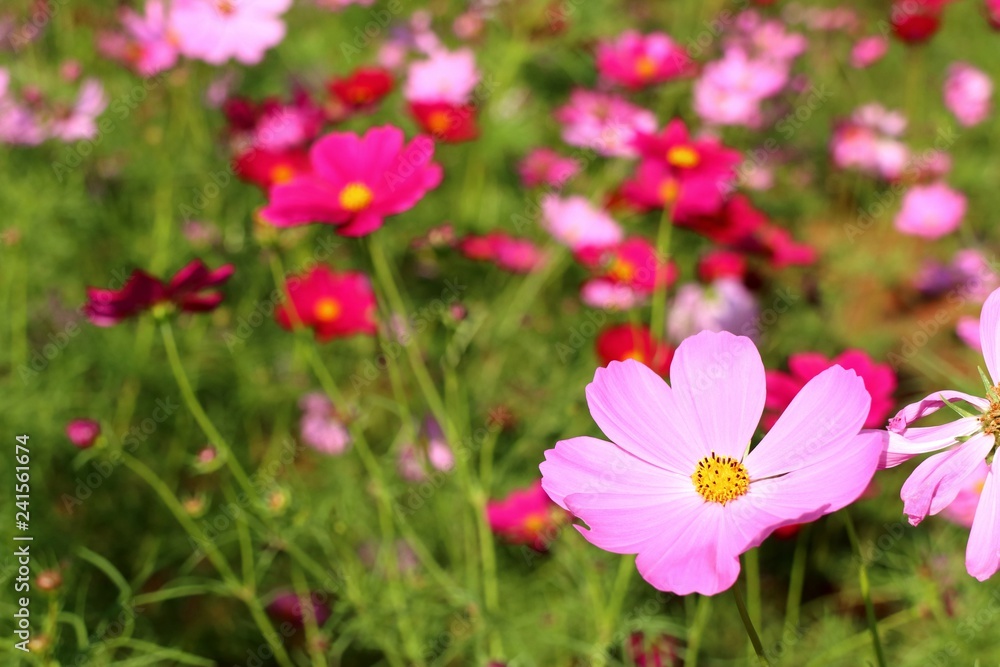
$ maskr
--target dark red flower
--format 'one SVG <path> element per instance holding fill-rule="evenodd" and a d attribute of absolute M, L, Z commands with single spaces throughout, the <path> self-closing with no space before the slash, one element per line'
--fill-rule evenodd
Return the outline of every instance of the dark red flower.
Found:
<path fill-rule="evenodd" d="M 393 84 L 393 78 L 389 71 L 378 67 L 360 67 L 346 77 L 333 79 L 327 86 L 329 91 L 342 103 L 348 107 L 355 110 L 368 108 L 376 104 L 392 90 Z"/>
<path fill-rule="evenodd" d="M 991 27 L 996 30 L 1000 30 L 1000 0 L 985 0 L 985 10 L 987 19 Z"/>
<path fill-rule="evenodd" d="M 891 11 L 891 23 L 894 34 L 902 41 L 909 44 L 921 43 L 931 38 L 940 27 L 941 15 L 944 5 L 950 0 L 894 0 Z"/>
<path fill-rule="evenodd" d="M 597 338 L 595 347 L 598 358 L 602 366 L 606 366 L 612 361 L 622 361 L 633 359 L 646 365 L 659 375 L 667 377 L 675 349 L 665 342 L 655 343 L 648 327 L 643 325 L 621 324 L 605 328 Z"/>
<path fill-rule="evenodd" d="M 200 259 L 195 259 L 183 268 L 166 284 L 142 270 L 135 270 L 120 290 L 88 288 L 88 300 L 82 311 L 94 325 L 108 327 L 160 304 L 170 304 L 181 311 L 192 312 L 206 312 L 214 309 L 222 302 L 222 293 L 206 290 L 223 284 L 232 275 L 234 268 L 230 263 L 211 272 Z"/>
<path fill-rule="evenodd" d="M 251 148 L 235 158 L 233 162 L 233 168 L 238 177 L 247 182 L 255 184 L 266 191 L 272 186 L 290 182 L 297 175 L 310 173 L 311 165 L 308 151 L 300 148 L 279 150 L 268 150 L 256 148 Z"/>
<path fill-rule="evenodd" d="M 430 134 L 437 140 L 448 142 L 461 142 L 475 139 L 478 135 L 478 129 L 475 123 L 476 117 L 476 107 L 468 104 L 458 105 L 445 102 L 411 102 L 410 107 L 410 112 L 424 131 Z"/>
<path fill-rule="evenodd" d="M 298 629 L 304 627 L 305 617 L 301 598 L 293 591 L 283 591 L 278 594 L 266 608 L 267 613 L 276 620 L 289 623 Z M 330 606 L 326 603 L 327 595 L 313 592 L 309 594 L 308 601 L 311 608 L 312 614 L 317 626 L 324 625 L 331 613 Z"/>
<path fill-rule="evenodd" d="M 630 635 L 625 649 L 630 658 L 630 663 L 638 667 L 672 667 L 681 663 L 677 650 L 677 641 L 665 634 L 658 636 L 648 637 L 641 632 L 635 632 Z"/>

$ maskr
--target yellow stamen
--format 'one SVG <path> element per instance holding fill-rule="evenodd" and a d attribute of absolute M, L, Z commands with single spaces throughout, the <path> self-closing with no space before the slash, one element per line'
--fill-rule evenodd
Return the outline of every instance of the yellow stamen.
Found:
<path fill-rule="evenodd" d="M 627 282 L 631 281 L 635 274 L 635 268 L 633 264 L 617 256 L 609 269 L 609 275 L 613 278 L 622 282 Z"/>
<path fill-rule="evenodd" d="M 698 153 L 690 147 L 684 146 L 676 146 L 668 150 L 667 155 L 667 161 L 672 165 L 679 168 L 692 168 L 698 165 L 700 161 L 700 157 Z"/>
<path fill-rule="evenodd" d="M 274 167 L 270 173 L 271 180 L 273 184 L 283 184 L 291 181 L 295 174 L 294 170 L 290 166 L 283 164 Z"/>
<path fill-rule="evenodd" d="M 647 79 L 653 76 L 656 70 L 656 64 L 653 59 L 646 55 L 642 55 L 635 61 L 635 72 L 640 78 Z"/>
<path fill-rule="evenodd" d="M 679 186 L 676 180 L 668 177 L 661 185 L 659 189 L 659 194 L 665 204 L 671 204 L 677 199 L 679 192 Z"/>
<path fill-rule="evenodd" d="M 364 184 L 359 182 L 352 182 L 345 186 L 342 190 L 339 196 L 339 204 L 344 209 L 353 212 L 358 212 L 368 207 L 371 203 L 373 198 L 373 194 L 370 188 Z"/>
<path fill-rule="evenodd" d="M 741 462 L 731 457 L 720 457 L 713 452 L 710 456 L 703 459 L 699 462 L 691 478 L 695 488 L 702 497 L 711 502 L 716 502 L 724 505 L 728 502 L 747 493 L 750 482 L 748 472 Z"/>
<path fill-rule="evenodd" d="M 322 322 L 332 322 L 340 315 L 341 311 L 340 304 L 335 300 L 326 296 L 317 301 L 314 307 L 314 315 L 316 319 Z"/>
<path fill-rule="evenodd" d="M 448 130 L 451 126 L 451 121 L 448 112 L 444 111 L 435 111 L 428 116 L 427 123 L 428 129 L 434 134 L 442 134 Z"/>

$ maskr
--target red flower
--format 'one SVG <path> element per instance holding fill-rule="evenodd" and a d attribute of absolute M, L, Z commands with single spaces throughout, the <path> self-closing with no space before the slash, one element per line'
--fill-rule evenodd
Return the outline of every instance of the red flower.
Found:
<path fill-rule="evenodd" d="M 287 149 L 277 151 L 251 148 L 234 159 L 233 168 L 238 177 L 247 182 L 255 184 L 266 191 L 272 186 L 290 182 L 296 176 L 302 174 L 308 174 L 311 170 L 309 155 L 305 149 Z"/>
<path fill-rule="evenodd" d="M 437 140 L 456 143 L 473 140 L 478 136 L 478 129 L 475 123 L 476 115 L 476 106 L 468 104 L 458 105 L 445 102 L 411 102 L 409 106 L 412 115 L 424 131 L 430 134 Z"/>
<path fill-rule="evenodd" d="M 606 366 L 612 361 L 622 361 L 633 359 L 646 365 L 659 375 L 666 377 L 669 373 L 670 366 L 674 353 L 674 348 L 665 342 L 655 342 L 648 327 L 643 325 L 623 324 L 605 328 L 597 338 L 595 347 L 598 358 L 602 366 Z"/>
<path fill-rule="evenodd" d="M 101 432 L 101 428 L 99 423 L 90 419 L 75 419 L 67 424 L 66 429 L 67 436 L 75 446 L 81 449 L 89 448 L 95 443 Z"/>
<path fill-rule="evenodd" d="M 698 265 L 698 274 L 700 279 L 708 284 L 720 278 L 735 278 L 741 281 L 746 274 L 747 264 L 745 257 L 740 253 L 724 250 L 713 250 L 700 259 Z"/>
<path fill-rule="evenodd" d="M 317 266 L 305 276 L 294 276 L 288 280 L 288 291 L 290 302 L 283 303 L 275 312 L 275 318 L 279 325 L 287 330 L 293 330 L 298 326 L 312 327 L 318 340 L 323 342 L 336 338 L 359 334 L 374 335 L 376 331 L 375 313 L 376 309 L 375 295 L 367 276 L 358 272 L 335 273 L 325 266 Z"/>
<path fill-rule="evenodd" d="M 195 259 L 183 268 L 166 284 L 142 270 L 135 270 L 120 290 L 88 288 L 88 300 L 82 310 L 92 323 L 98 326 L 111 326 L 158 305 L 169 304 L 183 312 L 205 312 L 213 310 L 221 303 L 223 296 L 218 292 L 206 292 L 209 288 L 219 286 L 228 280 L 234 269 L 230 263 L 210 272 L 201 259 Z"/>
<path fill-rule="evenodd" d="M 941 15 L 944 5 L 950 0 L 894 0 L 891 11 L 891 24 L 895 35 L 904 42 L 911 44 L 921 43 L 928 40 L 936 33 L 940 26 Z"/>
<path fill-rule="evenodd" d="M 348 107 L 355 110 L 369 108 L 381 101 L 393 88 L 393 78 L 389 71 L 379 67 L 360 67 L 346 77 L 334 79 L 327 86 L 329 91 L 341 102 Z"/>

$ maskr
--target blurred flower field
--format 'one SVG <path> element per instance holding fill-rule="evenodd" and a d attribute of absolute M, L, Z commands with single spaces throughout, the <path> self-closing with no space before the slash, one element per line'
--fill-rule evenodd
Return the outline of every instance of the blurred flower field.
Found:
<path fill-rule="evenodd" d="M 0 423 L 3 427 L 0 576 L 0 664 L 20 665 L 585 666 L 866 665 L 923 667 L 1000 664 L 1000 461 L 1000 238 L 992 223 L 1000 172 L 993 83 L 1000 74 L 1000 4 L 991 0 L 904 0 L 843 4 L 752 0 L 693 2 L 310 0 L 13 0 L 0 7 Z"/>

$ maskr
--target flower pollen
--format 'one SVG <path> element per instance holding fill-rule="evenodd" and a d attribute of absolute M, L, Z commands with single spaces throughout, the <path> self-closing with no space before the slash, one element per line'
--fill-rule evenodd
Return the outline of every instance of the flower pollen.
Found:
<path fill-rule="evenodd" d="M 332 322 L 341 314 L 341 308 L 338 302 L 331 298 L 327 297 L 317 301 L 314 310 L 314 314 L 316 319 L 322 322 Z"/>
<path fill-rule="evenodd" d="M 672 165 L 679 168 L 692 168 L 698 166 L 700 159 L 698 153 L 692 148 L 685 146 L 676 146 L 669 149 L 667 153 L 667 161 Z"/>
<path fill-rule="evenodd" d="M 373 194 L 371 189 L 363 183 L 357 182 L 352 182 L 345 186 L 341 191 L 339 197 L 339 203 L 342 208 L 348 211 L 355 212 L 361 211 L 369 206 L 373 199 Z"/>
<path fill-rule="evenodd" d="M 695 471 L 691 477 L 693 484 L 700 495 L 708 501 L 724 504 L 747 493 L 750 483 L 749 476 L 746 469 L 741 462 L 731 457 L 721 457 L 713 453 L 699 461 Z"/>

